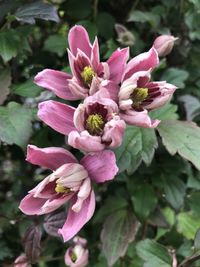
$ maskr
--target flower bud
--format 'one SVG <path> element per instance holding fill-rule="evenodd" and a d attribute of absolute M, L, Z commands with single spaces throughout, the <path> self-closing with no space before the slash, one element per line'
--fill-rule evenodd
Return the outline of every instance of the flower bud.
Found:
<path fill-rule="evenodd" d="M 153 44 L 153 45 L 157 51 L 159 56 L 163 57 L 167 55 L 171 52 L 174 45 L 174 43 L 178 38 L 175 37 L 171 35 L 160 35 L 162 36 L 158 36 L 155 40 Z"/>
<path fill-rule="evenodd" d="M 31 266 L 25 254 L 21 254 L 21 255 L 17 257 L 14 263 L 14 267 L 29 267 Z"/>
<path fill-rule="evenodd" d="M 122 45 L 127 46 L 133 46 L 135 43 L 135 38 L 132 32 L 131 32 L 124 26 L 120 24 L 115 24 L 115 29 L 117 33 L 118 37 L 117 41 Z"/>
<path fill-rule="evenodd" d="M 89 252 L 85 247 L 87 240 L 84 239 L 77 236 L 73 240 L 74 244 L 75 245 L 68 248 L 65 254 L 65 264 L 70 267 L 85 267 L 88 263 L 88 258 Z"/>

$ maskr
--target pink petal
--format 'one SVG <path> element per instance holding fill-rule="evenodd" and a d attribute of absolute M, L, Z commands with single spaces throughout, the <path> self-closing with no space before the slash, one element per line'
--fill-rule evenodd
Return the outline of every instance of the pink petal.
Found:
<path fill-rule="evenodd" d="M 75 148 L 82 150 L 86 152 L 93 152 L 102 151 L 105 147 L 105 145 L 101 143 L 101 137 L 99 136 L 94 136 L 90 135 L 87 131 L 82 131 L 84 132 L 78 133 L 77 131 L 73 131 L 69 133 L 68 140 L 68 144 Z"/>
<path fill-rule="evenodd" d="M 85 53 L 89 58 L 91 54 L 91 46 L 87 31 L 86 32 L 85 28 L 79 25 L 75 25 L 77 26 L 72 27 L 70 31 L 69 32 L 68 38 L 70 50 L 75 57 L 77 53 L 77 49 L 79 49 Z"/>
<path fill-rule="evenodd" d="M 67 100 L 76 100 L 80 98 L 78 97 L 72 93 L 68 85 L 69 80 L 73 77 L 65 72 L 48 69 L 45 69 L 37 74 L 35 77 L 34 81 L 37 85 L 45 88 L 54 92 L 57 96 Z"/>
<path fill-rule="evenodd" d="M 88 262 L 89 251 L 87 249 L 83 249 L 83 251 L 81 251 L 81 255 L 75 255 L 77 256 L 77 260 L 74 262 L 73 260 L 72 262 L 71 255 L 73 251 L 73 248 L 71 247 L 69 248 L 68 248 L 65 254 L 64 261 L 65 259 L 65 263 L 67 266 L 74 267 L 83 267 L 87 266 Z"/>
<path fill-rule="evenodd" d="M 107 80 L 103 80 L 105 81 L 102 81 L 101 86 L 107 89 L 108 92 L 110 97 L 113 101 L 118 102 L 119 86 L 115 83 L 111 81 Z"/>
<path fill-rule="evenodd" d="M 126 61 L 128 60 L 129 54 L 129 48 L 125 48 L 123 49 L 119 49 L 114 52 L 108 60 L 107 62 L 109 66 L 110 70 L 110 78 L 108 78 L 116 83 L 118 83 L 121 81 L 122 75 L 124 71 L 125 65 L 126 67 Z"/>
<path fill-rule="evenodd" d="M 55 170 L 65 163 L 76 163 L 77 161 L 75 157 L 68 151 L 63 148 L 52 147 L 44 148 L 39 148 L 33 145 L 28 145 L 27 150 L 27 155 L 26 160 L 33 164 L 38 165 L 44 168 L 49 168 L 47 169 Z"/>
<path fill-rule="evenodd" d="M 116 164 L 116 160 L 114 152 L 113 152 L 109 150 L 105 150 L 103 151 L 98 153 L 86 155 L 81 161 L 81 162 L 88 172 L 90 178 L 94 181 L 98 183 L 101 183 L 110 180 L 112 180 L 117 173 L 118 172 L 118 168 Z"/>
<path fill-rule="evenodd" d="M 61 197 L 58 193 L 57 195 L 58 196 L 52 199 L 49 199 L 34 197 L 34 193 L 30 193 L 23 199 L 22 200 L 20 203 L 19 209 L 25 214 L 28 215 L 40 215 L 49 213 L 57 209 L 71 198 L 72 198 L 72 194 L 68 195 L 61 195 Z"/>
<path fill-rule="evenodd" d="M 90 220 L 93 215 L 95 208 L 95 196 L 93 190 L 92 190 L 89 196 L 83 203 L 82 208 L 80 211 L 81 212 L 75 212 L 71 209 L 71 205 L 72 207 L 76 201 L 76 197 L 72 202 L 70 207 L 69 207 L 67 219 L 64 225 L 60 230 L 59 228 L 59 233 L 63 236 L 64 242 L 68 241 L 69 240 L 80 231 L 81 228 Z"/>
<path fill-rule="evenodd" d="M 51 101 L 46 101 L 39 104 L 39 106 L 38 117 L 49 126 L 55 130 L 63 134 L 68 135 L 71 131 L 75 130 L 75 127 L 73 121 L 73 117 L 75 109 L 75 108 L 55 101 L 49 100 Z"/>
<path fill-rule="evenodd" d="M 158 55 L 157 52 L 153 46 L 149 51 L 141 54 L 135 57 L 130 61 L 129 61 L 127 65 L 123 76 L 123 80 L 126 80 L 136 72 L 141 71 L 147 71 L 150 69 L 154 68 L 158 65 L 159 61 Z"/>
<path fill-rule="evenodd" d="M 99 49 L 98 40 L 96 36 L 94 43 L 92 47 L 91 56 L 91 60 L 92 66 L 96 73 L 98 71 L 99 63 L 100 65 Z"/>
<path fill-rule="evenodd" d="M 104 128 L 104 132 L 102 137 L 102 141 L 106 143 L 108 147 L 113 148 L 117 147 L 121 145 L 126 125 L 123 119 L 122 121 L 119 116 L 114 116 L 113 119 L 106 123 Z"/>
<path fill-rule="evenodd" d="M 147 110 L 140 111 L 138 112 L 133 110 L 129 110 L 124 113 L 120 113 L 120 117 L 128 124 L 137 126 L 145 128 L 153 128 L 157 127 L 160 122 L 159 120 L 152 120 L 149 116 Z"/>

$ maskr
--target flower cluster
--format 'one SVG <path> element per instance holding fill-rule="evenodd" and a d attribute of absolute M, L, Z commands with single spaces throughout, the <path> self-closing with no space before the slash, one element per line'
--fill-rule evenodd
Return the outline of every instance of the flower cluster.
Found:
<path fill-rule="evenodd" d="M 35 78 L 35 83 L 40 86 L 52 91 L 56 96 L 68 101 L 81 100 L 77 108 L 60 102 L 51 100 L 40 103 L 38 115 L 41 120 L 58 132 L 67 136 L 69 145 L 84 152 L 85 156 L 79 162 L 71 153 L 63 148 L 50 147 L 46 148 L 39 148 L 33 145 L 28 145 L 27 158 L 29 162 L 51 170 L 50 174 L 32 190 L 28 194 L 20 203 L 20 209 L 27 215 L 40 215 L 52 212 L 67 202 L 69 202 L 66 222 L 59 231 L 65 241 L 71 239 L 93 215 L 95 208 L 95 196 L 91 183 L 101 183 L 113 179 L 118 170 L 114 153 L 110 149 L 121 146 L 125 129 L 127 124 L 148 128 L 155 128 L 160 121 L 151 119 L 148 112 L 165 104 L 172 96 L 177 87 L 164 81 L 151 81 L 152 70 L 159 65 L 158 50 L 165 54 L 172 48 L 174 39 L 169 36 L 170 40 L 166 46 L 162 42 L 161 37 L 149 51 L 141 54 L 128 61 L 129 55 L 129 48 L 117 49 L 106 62 L 100 62 L 98 39 L 91 44 L 86 30 L 81 26 L 74 26 L 69 33 L 69 45 L 68 56 L 72 74 L 68 74 L 61 71 L 46 69 L 37 74 Z M 65 261 L 71 266 L 84 266 L 77 264 L 72 264 L 72 255 L 76 250 L 80 250 L 81 245 L 77 243 L 74 248 L 66 253 Z M 166 42 L 166 36 L 163 40 Z"/>

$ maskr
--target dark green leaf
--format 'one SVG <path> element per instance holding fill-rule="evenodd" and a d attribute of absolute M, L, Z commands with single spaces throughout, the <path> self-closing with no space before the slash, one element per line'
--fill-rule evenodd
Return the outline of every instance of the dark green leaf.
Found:
<path fill-rule="evenodd" d="M 108 13 L 99 13 L 97 17 L 97 21 L 98 31 L 100 35 L 106 39 L 107 39 L 111 38 L 114 34 L 114 28 L 115 20 L 113 16 L 112 16 Z"/>
<path fill-rule="evenodd" d="M 169 103 L 170 104 L 167 104 L 162 107 L 150 112 L 150 114 L 151 118 L 155 119 L 164 120 L 169 120 L 167 119 L 173 120 L 171 119 L 175 120 L 178 119 L 178 114 L 176 113 L 177 111 L 177 106 L 173 104 Z"/>
<path fill-rule="evenodd" d="M 180 96 L 179 99 L 182 103 L 183 102 L 185 108 L 186 114 L 187 121 L 188 120 L 193 120 L 196 116 L 200 114 L 200 101 L 195 97 L 191 95 L 182 95 L 184 96 Z"/>
<path fill-rule="evenodd" d="M 79 0 L 68 0 L 66 4 L 66 11 L 68 15 L 72 18 L 77 19 L 83 19 L 90 15 L 90 14 L 92 10 L 92 6 L 90 0 L 83 0 L 85 1 Z"/>
<path fill-rule="evenodd" d="M 17 10 L 14 15 L 15 15 L 17 20 L 21 22 L 29 23 L 30 24 L 34 24 L 35 22 L 35 18 L 46 20 L 50 20 L 52 21 L 59 22 L 59 18 L 56 11 L 55 7 L 50 4 L 44 3 L 42 1 L 38 1 L 34 3 L 26 4 L 17 9 Z"/>
<path fill-rule="evenodd" d="M 9 87 L 11 83 L 11 74 L 9 69 L 1 69 L 0 72 L 0 105 L 2 105 L 5 100 L 6 100 L 7 96 L 8 95 L 10 91 Z"/>
<path fill-rule="evenodd" d="M 165 80 L 170 83 L 173 84 L 179 88 L 184 88 L 185 86 L 185 82 L 187 79 L 189 75 L 189 73 L 187 71 L 176 68 L 168 68 L 163 74 L 161 78 L 161 80 Z"/>
<path fill-rule="evenodd" d="M 160 19 L 159 15 L 155 14 L 154 14 L 151 12 L 144 12 L 137 10 L 133 10 L 130 14 L 130 15 L 128 19 L 129 22 L 137 22 L 144 23 L 146 22 L 150 23 L 152 27 L 156 27 L 159 23 Z"/>
<path fill-rule="evenodd" d="M 42 89 L 35 84 L 34 85 L 33 79 L 31 79 L 19 85 L 15 85 L 13 84 L 11 88 L 11 92 L 14 94 L 15 94 L 25 97 L 35 97 L 39 96 L 40 92 L 41 94 Z"/>
<path fill-rule="evenodd" d="M 135 218 L 132 213 L 130 213 L 125 210 L 120 210 L 110 215 L 106 220 L 103 226 L 103 229 L 101 233 L 101 238 L 103 245 L 103 251 L 107 259 L 109 267 L 110 266 L 111 266 L 116 262 L 118 258 L 124 256 L 128 247 L 129 243 L 133 241 L 137 232 L 139 227 L 139 223 L 138 222 Z"/>
<path fill-rule="evenodd" d="M 199 228 L 196 233 L 194 241 L 194 245 L 196 252 L 198 250 L 199 252 L 200 248 L 200 228 Z"/>
<path fill-rule="evenodd" d="M 66 37 L 65 37 L 61 35 L 52 35 L 48 37 L 49 38 L 45 40 L 44 46 L 44 50 L 55 53 L 59 56 L 63 56 L 66 51 L 67 42 L 66 41 Z"/>

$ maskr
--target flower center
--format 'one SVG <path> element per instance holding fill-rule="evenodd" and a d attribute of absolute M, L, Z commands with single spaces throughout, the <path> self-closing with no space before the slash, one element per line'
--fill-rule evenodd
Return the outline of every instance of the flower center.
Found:
<path fill-rule="evenodd" d="M 134 108 L 138 108 L 142 103 L 148 96 L 148 88 L 135 88 L 131 95 L 130 96 L 131 100 L 133 101 L 132 106 Z"/>
<path fill-rule="evenodd" d="M 72 251 L 70 256 L 72 261 L 72 262 L 76 262 L 77 258 L 77 254 L 76 256 L 75 252 Z"/>
<path fill-rule="evenodd" d="M 56 184 L 55 191 L 58 193 L 69 193 L 70 192 L 70 188 L 65 187 L 60 184 Z"/>
<path fill-rule="evenodd" d="M 86 66 L 86 68 L 85 66 L 82 72 L 81 71 L 81 76 L 85 85 L 88 86 L 90 86 L 92 82 L 93 77 L 95 77 L 96 73 L 94 71 L 90 66 Z"/>
<path fill-rule="evenodd" d="M 89 115 L 87 119 L 86 120 L 86 128 L 91 135 L 100 135 L 102 133 L 105 123 L 104 119 L 103 119 L 102 115 L 95 113 L 97 114 L 93 114 Z"/>

